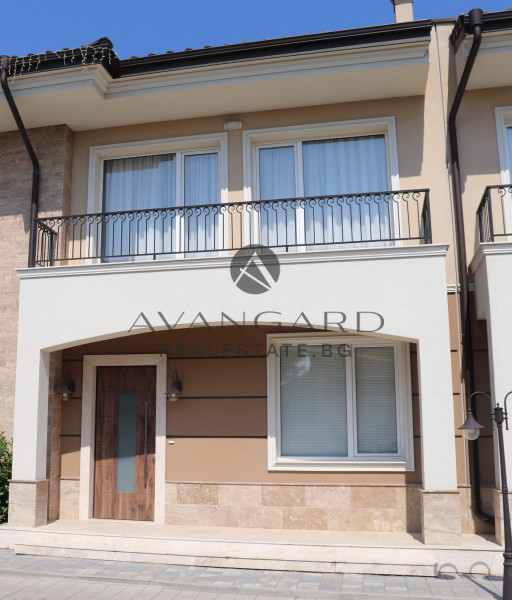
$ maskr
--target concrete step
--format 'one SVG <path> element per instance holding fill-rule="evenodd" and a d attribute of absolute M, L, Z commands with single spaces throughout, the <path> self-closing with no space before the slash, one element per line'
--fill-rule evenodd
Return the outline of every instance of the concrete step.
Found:
<path fill-rule="evenodd" d="M 501 575 L 503 562 L 502 548 L 489 539 L 478 536 L 463 536 L 462 545 L 457 547 L 426 546 L 416 534 L 379 534 L 352 532 L 301 531 L 175 526 L 92 520 L 88 521 L 60 521 L 36 528 L 16 528 L 5 525 L 0 526 L 0 548 L 10 548 L 21 554 L 198 566 L 316 572 L 432 576 L 442 573 L 465 573 Z"/>
<path fill-rule="evenodd" d="M 425 576 L 436 576 L 435 565 L 432 561 L 427 564 L 421 561 L 420 557 L 405 562 L 396 556 L 390 558 L 389 554 L 383 563 L 383 549 L 372 549 L 372 553 L 365 548 L 364 559 L 362 549 L 352 548 L 342 560 L 336 560 L 333 555 L 331 561 L 327 556 L 327 549 L 323 549 L 324 558 L 318 558 L 318 552 L 310 552 L 310 559 L 306 558 L 307 552 L 303 549 L 295 547 L 286 558 L 281 556 L 278 548 L 271 554 L 261 552 L 261 549 L 248 546 L 244 551 L 239 548 L 208 548 L 203 544 L 183 552 L 169 543 L 166 551 L 133 550 L 127 545 L 122 549 L 116 545 L 89 545 L 75 548 L 63 541 L 59 544 L 16 544 L 14 549 L 17 554 L 95 559 L 104 560 L 214 567 L 331 573 L 350 573 Z"/>

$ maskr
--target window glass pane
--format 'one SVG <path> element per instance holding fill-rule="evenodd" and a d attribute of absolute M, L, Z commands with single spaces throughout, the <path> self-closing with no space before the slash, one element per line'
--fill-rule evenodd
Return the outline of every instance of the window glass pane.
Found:
<path fill-rule="evenodd" d="M 219 192 L 218 165 L 218 153 L 213 153 L 188 155 L 184 156 L 184 200 L 185 206 L 194 206 L 216 204 L 220 203 Z M 220 219 L 219 215 L 214 213 L 207 207 L 195 210 L 185 211 L 184 226 L 184 246 L 185 252 L 195 252 L 219 249 L 221 240 Z"/>
<path fill-rule="evenodd" d="M 355 348 L 356 405 L 357 409 L 357 447 L 359 453 L 398 453 L 397 433 L 396 398 L 394 352 L 394 347 Z"/>
<path fill-rule="evenodd" d="M 175 154 L 164 154 L 162 155 L 146 156 L 109 160 L 104 161 L 104 212 L 113 212 L 151 208 L 162 208 L 175 206 Z"/>
<path fill-rule="evenodd" d="M 260 200 L 275 200 L 296 198 L 295 165 L 295 151 L 293 146 L 286 147 L 264 148 L 259 149 L 259 170 Z M 274 202 L 273 204 L 260 204 L 259 211 L 261 244 L 273 247 L 288 247 L 296 243 L 296 208 L 289 203 Z"/>
<path fill-rule="evenodd" d="M 199 154 L 185 155 L 184 160 L 185 164 L 184 168 L 185 172 L 185 206 L 191 206 L 209 204 L 215 204 L 219 202 L 218 160 L 218 153 L 208 153 L 206 154 Z"/>
<path fill-rule="evenodd" d="M 384 135 L 309 141 L 303 142 L 304 186 L 306 196 L 330 195 L 377 191 L 384 191 L 388 189 L 388 181 L 385 139 Z"/>
<path fill-rule="evenodd" d="M 117 466 L 117 476 L 116 491 L 126 493 L 135 493 L 136 451 L 137 409 L 137 394 L 121 392 L 118 397 L 118 443 Z"/>
<path fill-rule="evenodd" d="M 509 158 L 511 162 L 510 166 L 509 167 L 512 173 L 512 127 L 508 126 L 510 127 L 507 127 L 507 135 L 509 151 Z"/>
<path fill-rule="evenodd" d="M 264 148 L 260 148 L 259 153 L 260 197 L 261 200 L 283 199 L 296 197 L 295 181 L 295 155 L 293 146 L 286 147 Z"/>
<path fill-rule="evenodd" d="M 386 155 L 385 135 L 376 135 L 363 137 L 308 141 L 303 143 L 304 188 L 306 196 L 326 196 L 384 191 L 389 189 Z M 327 202 L 319 202 L 306 208 L 306 240 L 308 244 L 339 243 L 380 240 L 389 238 L 391 215 L 394 207 L 384 198 L 375 198 L 370 196 L 363 199 L 354 197 L 340 198 Z"/>
<path fill-rule="evenodd" d="M 329 353 L 320 345 L 296 347 L 280 347 L 280 399 L 281 421 L 281 456 L 314 456 L 337 457 L 347 456 L 348 443 L 347 434 L 346 361 L 342 351 L 338 353 L 338 345 L 328 346 L 333 350 Z"/>
<path fill-rule="evenodd" d="M 111 160 L 104 161 L 104 212 L 113 212 L 152 209 L 170 208 L 176 206 L 176 162 L 174 154 L 164 154 Z M 102 254 L 106 261 L 135 259 L 144 260 L 164 252 L 174 252 L 176 215 L 168 210 L 157 213 L 145 212 L 136 216 L 115 217 L 106 219 L 101 227 Z"/>

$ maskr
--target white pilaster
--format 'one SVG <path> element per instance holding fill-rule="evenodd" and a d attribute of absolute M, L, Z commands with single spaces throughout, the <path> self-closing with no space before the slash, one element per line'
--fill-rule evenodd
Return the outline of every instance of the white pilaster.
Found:
<path fill-rule="evenodd" d="M 457 490 L 456 456 L 451 363 L 448 322 L 444 327 L 439 328 L 435 337 L 424 338 L 418 345 L 418 373 L 419 379 L 423 489 L 430 491 L 450 491 Z M 443 315 L 436 312 L 436 317 L 443 319 Z"/>
<path fill-rule="evenodd" d="M 47 479 L 47 439 L 50 354 L 46 352 L 25 349 L 23 341 L 20 337 L 17 367 L 16 382 L 13 459 L 13 480 L 34 481 Z"/>

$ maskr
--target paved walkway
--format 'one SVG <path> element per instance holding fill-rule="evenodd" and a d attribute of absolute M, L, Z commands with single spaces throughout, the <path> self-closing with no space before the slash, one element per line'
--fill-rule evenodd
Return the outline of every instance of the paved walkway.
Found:
<path fill-rule="evenodd" d="M 501 599 L 501 578 L 480 576 L 446 575 L 434 578 L 397 576 L 349 575 L 180 566 L 17 555 L 10 551 L 0 550 L 0 599 L 23 600 L 110 600 L 183 600 L 187 599 L 206 600 L 267 600 L 275 598 L 356 600 L 382 598 L 386 600 L 459 598 L 466 599 Z"/>

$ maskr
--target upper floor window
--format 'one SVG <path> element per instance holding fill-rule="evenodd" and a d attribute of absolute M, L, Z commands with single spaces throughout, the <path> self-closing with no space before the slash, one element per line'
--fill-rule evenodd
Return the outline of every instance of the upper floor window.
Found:
<path fill-rule="evenodd" d="M 181 206 L 190 206 L 219 203 L 220 199 L 218 164 L 218 151 L 187 153 L 181 152 L 105 160 L 104 165 L 104 181 L 103 198 L 104 212 L 114 212 L 158 208 L 167 208 Z"/>
<path fill-rule="evenodd" d="M 381 135 L 297 141 L 289 145 L 266 145 L 258 147 L 259 185 L 259 196 L 260 200 L 336 195 L 389 190 L 389 186 L 385 135 Z"/>
<path fill-rule="evenodd" d="M 217 212 L 209 208 L 226 200 L 227 190 L 225 135 L 215 139 L 187 138 L 143 144 L 123 144 L 91 149 L 92 185 L 88 204 L 95 204 L 97 212 L 106 213 L 92 243 L 101 244 L 101 257 L 106 261 L 147 259 L 216 254 L 222 246 L 223 227 Z M 101 173 L 101 186 L 96 182 Z"/>
<path fill-rule="evenodd" d="M 393 238 L 397 223 L 399 208 L 386 192 L 398 188 L 394 119 L 388 119 L 358 122 L 246 132 L 246 151 L 252 154 L 251 177 L 252 198 L 263 202 L 260 208 L 257 227 L 261 243 L 275 247 L 299 247 L 316 248 L 385 242 Z"/>

